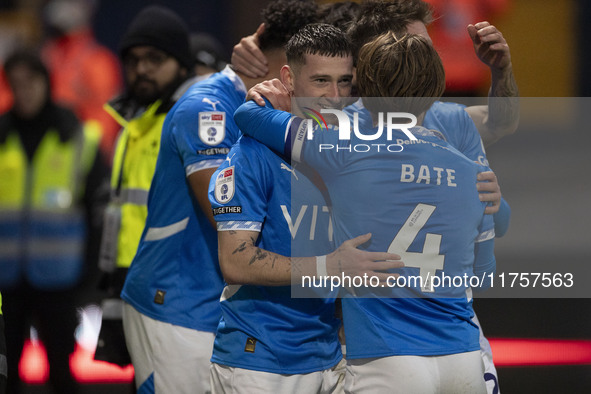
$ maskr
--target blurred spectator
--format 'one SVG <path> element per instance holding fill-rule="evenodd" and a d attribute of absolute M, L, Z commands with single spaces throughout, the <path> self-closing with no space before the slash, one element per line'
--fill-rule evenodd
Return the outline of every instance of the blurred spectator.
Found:
<path fill-rule="evenodd" d="M 53 36 L 43 47 L 42 56 L 50 71 L 53 89 L 52 94 L 55 101 L 72 108 L 78 118 L 85 122 L 94 121 L 96 127 L 100 127 L 103 136 L 100 147 L 110 157 L 119 126 L 104 110 L 103 105 L 120 91 L 121 85 L 120 67 L 117 59 L 113 53 L 97 42 L 91 28 L 91 22 L 94 12 L 95 0 L 51 0 L 44 9 L 44 16 Z"/>
<path fill-rule="evenodd" d="M 3 306 L 6 325 L 8 368 L 8 393 L 18 394 L 20 390 L 18 367 L 24 342 L 31 323 L 36 327 L 40 338 L 45 345 L 50 366 L 50 382 L 56 393 L 77 393 L 77 385 L 70 374 L 69 357 L 74 349 L 74 331 L 78 322 L 76 309 L 91 280 L 97 276 L 90 271 L 95 267 L 103 208 L 108 197 L 108 169 L 98 148 L 100 136 L 97 132 L 82 127 L 72 112 L 53 103 L 50 93 L 49 73 L 37 54 L 18 52 L 8 57 L 4 67 L 14 98 L 14 103 L 10 111 L 0 117 L 0 246 L 0 285 L 4 298 Z"/>
<path fill-rule="evenodd" d="M 207 33 L 191 33 L 190 38 L 190 49 L 195 61 L 194 69 L 195 75 L 207 77 L 212 74 L 221 71 L 226 66 L 227 62 L 224 57 L 224 52 L 222 44 L 214 37 Z"/>
<path fill-rule="evenodd" d="M 12 5 L 3 10 L 0 6 L 0 63 L 3 63 L 9 54 L 20 48 L 31 47 L 37 45 L 41 39 L 42 31 L 41 25 L 35 8 L 30 5 L 28 8 L 23 5 L 17 7 Z M 0 64 L 0 115 L 11 109 L 13 100 L 11 92 L 5 77 L 2 68 Z"/>
<path fill-rule="evenodd" d="M 492 23 L 490 19 L 506 11 L 509 0 L 424 0 L 433 5 L 435 20 L 429 27 L 429 34 L 443 62 L 446 75 L 446 95 L 461 96 L 474 96 L 482 94 L 486 95 L 486 89 L 490 83 L 490 70 L 474 54 L 474 47 L 467 30 L 468 25 L 483 21 L 488 21 Z"/>

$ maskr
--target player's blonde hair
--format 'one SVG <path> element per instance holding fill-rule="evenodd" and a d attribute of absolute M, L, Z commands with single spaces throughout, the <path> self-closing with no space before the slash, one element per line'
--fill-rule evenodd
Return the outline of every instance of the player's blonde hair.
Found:
<path fill-rule="evenodd" d="M 374 114 L 387 111 L 410 112 L 417 116 L 426 111 L 443 93 L 445 89 L 445 75 L 441 59 L 431 44 L 423 37 L 413 34 L 406 34 L 399 38 L 392 32 L 387 32 L 379 36 L 361 48 L 357 67 L 357 80 L 360 97 L 378 97 L 383 99 L 364 100 L 367 109 Z M 401 100 L 392 100 L 388 97 L 402 97 L 407 99 Z"/>

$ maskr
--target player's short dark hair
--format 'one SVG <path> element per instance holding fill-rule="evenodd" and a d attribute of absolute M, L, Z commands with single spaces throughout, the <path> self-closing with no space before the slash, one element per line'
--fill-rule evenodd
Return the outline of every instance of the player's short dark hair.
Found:
<path fill-rule="evenodd" d="M 259 38 L 259 46 L 261 50 L 283 49 L 291 37 L 299 30 L 306 25 L 317 21 L 318 6 L 313 0 L 278 0 L 276 1 L 271 1 L 268 6 L 263 9 L 262 14 L 265 29 Z"/>
<path fill-rule="evenodd" d="M 317 55 L 331 57 L 343 57 L 352 55 L 352 46 L 345 32 L 334 26 L 323 23 L 316 23 L 307 25 L 298 31 L 289 41 L 286 46 L 286 55 L 288 63 L 291 67 L 297 67 L 305 64 L 305 55 Z"/>
<path fill-rule="evenodd" d="M 360 4 L 352 1 L 338 1 L 340 2 L 328 3 L 319 5 L 319 12 L 318 14 L 319 22 L 330 24 L 344 31 L 347 31 L 356 18 L 360 9 Z"/>
<path fill-rule="evenodd" d="M 429 41 L 424 37 L 414 34 L 406 34 L 399 38 L 392 32 L 388 32 L 381 35 L 361 48 L 357 67 L 357 81 L 359 93 L 363 97 L 385 98 L 364 100 L 364 105 L 372 114 L 391 111 L 408 112 L 418 115 L 427 110 L 443 93 L 445 89 L 445 75 L 441 59 Z M 393 100 L 389 97 L 401 97 L 405 100 Z"/>
<path fill-rule="evenodd" d="M 433 19 L 431 6 L 423 0 L 394 0 L 390 1 L 382 0 L 366 0 L 360 7 L 357 18 L 350 26 L 348 33 L 351 40 L 354 46 L 354 55 L 357 56 L 359 49 L 366 43 L 372 40 L 376 37 L 388 31 L 392 31 L 398 36 L 405 35 L 407 26 L 412 22 L 419 21 L 427 25 L 431 23 Z"/>

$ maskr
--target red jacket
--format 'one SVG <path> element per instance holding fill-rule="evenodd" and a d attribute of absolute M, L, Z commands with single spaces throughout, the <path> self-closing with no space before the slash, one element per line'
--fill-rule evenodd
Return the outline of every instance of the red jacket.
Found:
<path fill-rule="evenodd" d="M 102 127 L 103 137 L 101 143 L 101 149 L 110 156 L 119 127 L 109 114 L 104 111 L 103 105 L 120 92 L 122 85 L 121 71 L 117 57 L 109 50 L 97 42 L 89 29 L 83 29 L 47 42 L 42 49 L 42 56 L 50 71 L 53 97 L 56 102 L 71 108 L 82 121 L 97 120 Z"/>

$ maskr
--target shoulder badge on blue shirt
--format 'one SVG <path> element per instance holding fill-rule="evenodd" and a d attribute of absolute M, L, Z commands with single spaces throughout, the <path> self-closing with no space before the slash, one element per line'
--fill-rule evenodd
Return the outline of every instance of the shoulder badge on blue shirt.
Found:
<path fill-rule="evenodd" d="M 226 204 L 233 198 L 235 190 L 235 181 L 234 166 L 225 169 L 220 172 L 217 177 L 215 187 L 215 199 L 221 204 Z"/>
<path fill-rule="evenodd" d="M 219 144 L 224 140 L 226 131 L 225 128 L 225 112 L 199 112 L 199 136 L 203 143 L 207 145 L 214 146 Z"/>

